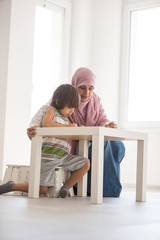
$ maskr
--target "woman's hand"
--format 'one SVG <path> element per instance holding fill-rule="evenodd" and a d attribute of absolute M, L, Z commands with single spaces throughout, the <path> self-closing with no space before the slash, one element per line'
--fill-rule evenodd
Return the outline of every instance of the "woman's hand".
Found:
<path fill-rule="evenodd" d="M 79 126 L 75 123 L 71 123 L 67 126 L 72 127 L 77 127 Z"/>
<path fill-rule="evenodd" d="M 37 126 L 34 126 L 27 129 L 27 134 L 30 140 L 32 140 L 32 139 L 36 134 L 36 132 Z"/>
<path fill-rule="evenodd" d="M 104 127 L 113 128 L 117 128 L 117 124 L 113 121 L 104 125 L 106 126 Z"/>

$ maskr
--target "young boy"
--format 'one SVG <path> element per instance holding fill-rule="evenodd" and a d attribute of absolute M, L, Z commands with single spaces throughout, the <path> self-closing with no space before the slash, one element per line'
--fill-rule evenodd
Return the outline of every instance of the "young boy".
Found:
<path fill-rule="evenodd" d="M 41 158 L 41 163 L 40 186 L 40 194 L 46 193 L 49 187 L 54 186 L 54 172 L 56 167 L 61 166 L 66 170 L 72 172 L 70 177 L 61 188 L 60 195 L 63 199 L 67 197 L 69 193 L 69 189 L 73 186 L 83 177 L 90 167 L 90 163 L 88 159 L 83 157 L 78 156 L 69 154 L 69 146 L 70 140 L 66 138 L 60 139 L 52 137 L 43 138 Z M 69 84 L 63 84 L 57 88 L 53 95 L 51 103 L 49 108 L 48 108 L 44 117 L 42 127 L 77 127 L 77 124 L 70 122 L 68 118 L 74 111 L 74 108 L 78 108 L 80 101 L 80 97 L 78 92 L 76 88 Z M 10 181 L 0 186 L 0 194 L 12 191 L 17 191 L 28 192 L 28 183 L 23 183 L 17 184 L 12 181 Z"/>

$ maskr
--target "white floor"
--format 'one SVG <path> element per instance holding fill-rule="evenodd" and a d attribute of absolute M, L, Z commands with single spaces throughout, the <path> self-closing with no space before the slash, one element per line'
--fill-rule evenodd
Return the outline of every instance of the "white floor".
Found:
<path fill-rule="evenodd" d="M 90 204 L 90 198 L 83 198 L 71 197 L 67 199 L 49 198 L 42 197 L 38 199 L 29 199 L 25 196 L 1 195 L 0 198 L 0 240 L 71 240 L 105 240 L 160 240 L 160 192 L 151 192 L 147 193 L 147 202 L 143 203 L 135 203 L 135 192 L 123 190 L 120 198 L 104 198 L 104 202 L 103 205 L 96 205 Z"/>

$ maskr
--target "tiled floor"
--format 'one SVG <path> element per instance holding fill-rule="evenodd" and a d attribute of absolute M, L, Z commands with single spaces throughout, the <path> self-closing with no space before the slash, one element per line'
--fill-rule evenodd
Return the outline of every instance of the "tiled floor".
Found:
<path fill-rule="evenodd" d="M 66 240 L 83 240 L 87 239 L 96 240 L 160 240 L 160 192 L 152 192 L 147 193 L 147 202 L 143 203 L 135 203 L 135 193 L 131 191 L 123 191 L 119 199 L 113 198 L 104 198 L 104 202 L 103 205 L 96 205 L 90 204 L 90 198 L 80 198 L 74 197 L 66 199 L 55 199 L 42 197 L 38 199 L 29 199 L 23 196 L 3 195 L 0 196 L 0 240 Z"/>

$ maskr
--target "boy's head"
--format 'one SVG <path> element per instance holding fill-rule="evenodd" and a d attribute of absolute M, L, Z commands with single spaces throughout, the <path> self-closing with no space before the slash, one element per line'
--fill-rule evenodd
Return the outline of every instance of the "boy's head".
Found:
<path fill-rule="evenodd" d="M 71 108 L 78 108 L 80 103 L 80 96 L 76 88 L 74 87 L 70 84 L 62 84 L 64 85 L 60 85 L 55 91 L 53 95 L 52 100 L 50 105 L 55 107 L 58 110 L 60 110 L 66 107 Z"/>

